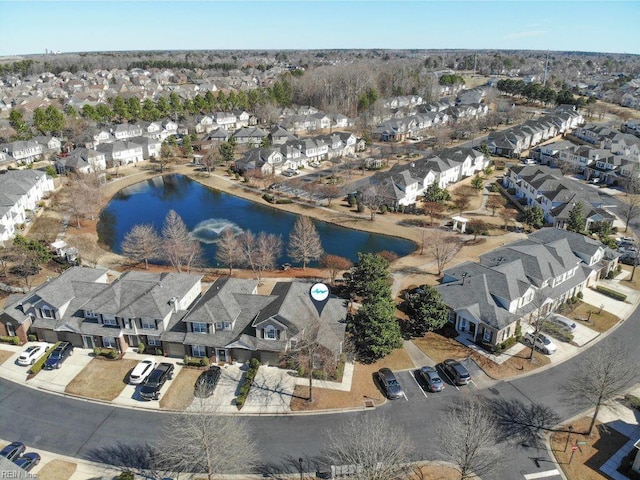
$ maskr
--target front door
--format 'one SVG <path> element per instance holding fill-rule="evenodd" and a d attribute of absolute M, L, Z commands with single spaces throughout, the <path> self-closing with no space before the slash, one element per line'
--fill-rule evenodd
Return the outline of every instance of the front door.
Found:
<path fill-rule="evenodd" d="M 217 353 L 218 361 L 221 362 L 226 362 L 227 360 L 226 354 L 226 350 L 224 349 L 217 349 Z"/>
<path fill-rule="evenodd" d="M 469 322 L 469 332 L 471 336 L 475 338 L 476 330 L 476 324 L 472 322 Z"/>
<path fill-rule="evenodd" d="M 95 346 L 94 341 L 92 336 L 84 335 L 82 337 L 84 348 L 89 349 L 93 349 Z"/>

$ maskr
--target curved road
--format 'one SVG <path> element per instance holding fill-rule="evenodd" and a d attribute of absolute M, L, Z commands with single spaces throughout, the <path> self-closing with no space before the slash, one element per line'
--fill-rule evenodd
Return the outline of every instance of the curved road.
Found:
<path fill-rule="evenodd" d="M 248 417 L 248 421 L 262 450 L 263 461 L 279 471 L 295 471 L 299 456 L 310 460 L 304 470 L 313 471 L 311 461 L 321 453 L 323 431 L 340 426 L 347 415 L 386 415 L 403 428 L 416 445 L 419 458 L 434 459 L 435 432 L 441 418 L 447 414 L 447 407 L 458 395 L 481 395 L 492 401 L 496 408 L 512 416 L 515 412 L 537 411 L 539 417 L 547 414 L 547 420 L 533 420 L 549 423 L 550 411 L 563 421 L 581 412 L 581 408 L 566 401 L 561 388 L 580 364 L 581 359 L 579 355 L 553 368 L 516 380 L 498 383 L 486 389 L 463 388 L 459 393 L 452 386 L 441 395 L 411 396 L 409 401 L 399 400 L 388 403 L 372 412 L 337 414 Z M 140 445 L 161 439 L 163 417 L 167 414 L 113 407 L 64 397 L 39 391 L 0 379 L 0 437 L 7 439 L 19 439 L 33 447 L 65 455 L 93 460 L 104 459 L 104 450 L 117 444 Z M 546 451 L 526 443 L 514 433 L 505 450 L 508 454 L 496 477 L 502 480 L 523 480 L 523 474 L 553 469 Z M 631 317 L 612 333 L 591 348 L 598 349 L 609 343 L 627 349 L 633 361 L 640 364 L 640 327 L 638 323 L 640 314 L 637 309 Z M 529 408 L 537 404 L 549 408 L 541 410 Z"/>

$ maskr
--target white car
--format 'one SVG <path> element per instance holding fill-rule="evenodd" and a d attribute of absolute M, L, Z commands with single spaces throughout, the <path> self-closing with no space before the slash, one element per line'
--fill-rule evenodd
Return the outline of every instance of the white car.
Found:
<path fill-rule="evenodd" d="M 132 371 L 129 377 L 130 383 L 135 385 L 143 383 L 144 381 L 155 368 L 156 366 L 156 361 L 152 358 L 146 358 L 139 363 Z"/>
<path fill-rule="evenodd" d="M 28 366 L 32 365 L 45 354 L 47 350 L 48 344 L 44 343 L 39 343 L 28 347 L 25 351 L 21 353 L 17 360 L 18 365 L 24 366 Z"/>
<path fill-rule="evenodd" d="M 545 354 L 550 355 L 556 352 L 557 346 L 553 343 L 549 337 L 542 333 L 538 332 L 537 334 L 534 332 L 527 332 L 524 336 L 523 340 L 525 344 L 530 346 L 533 344 L 535 348 L 541 351 Z"/>

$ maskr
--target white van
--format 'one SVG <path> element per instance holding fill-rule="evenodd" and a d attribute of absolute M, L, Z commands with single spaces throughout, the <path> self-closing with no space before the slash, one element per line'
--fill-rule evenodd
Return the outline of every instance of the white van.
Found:
<path fill-rule="evenodd" d="M 571 333 L 574 333 L 577 327 L 576 323 L 571 319 L 559 314 L 551 314 L 547 320 L 551 323 Z"/>

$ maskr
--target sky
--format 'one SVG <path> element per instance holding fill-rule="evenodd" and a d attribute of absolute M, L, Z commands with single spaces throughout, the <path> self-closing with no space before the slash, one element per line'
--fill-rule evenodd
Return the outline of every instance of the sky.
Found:
<path fill-rule="evenodd" d="M 60 1 L 0 1 L 0 56 L 43 53 L 47 50 L 67 52 L 142 50 L 319 49 L 513 49 L 629 53 L 640 54 L 640 1 L 555 1 L 545 0 L 459 1 L 455 0 L 421 1 L 416 0 L 322 1 L 291 0 L 287 1 L 219 1 L 207 0 L 195 1 L 177 0 L 155 1 L 104 0 Z"/>

